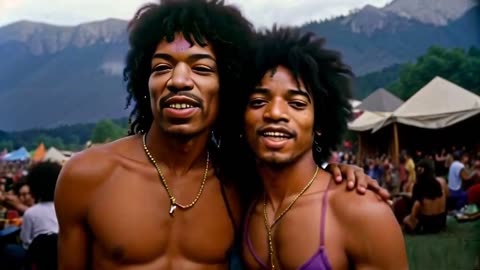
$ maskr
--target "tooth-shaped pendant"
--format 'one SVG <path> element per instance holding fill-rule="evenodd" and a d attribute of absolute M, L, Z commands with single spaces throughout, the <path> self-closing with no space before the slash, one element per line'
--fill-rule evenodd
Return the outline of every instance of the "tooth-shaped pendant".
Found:
<path fill-rule="evenodd" d="M 175 205 L 177 204 L 171 204 L 169 212 L 169 213 L 172 217 L 174 215 L 174 211 L 175 211 L 177 206 Z"/>

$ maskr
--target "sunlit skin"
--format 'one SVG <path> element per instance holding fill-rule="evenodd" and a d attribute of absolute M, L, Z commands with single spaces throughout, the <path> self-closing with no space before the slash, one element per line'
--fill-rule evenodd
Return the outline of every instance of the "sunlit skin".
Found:
<path fill-rule="evenodd" d="M 372 192 L 368 191 L 365 196 L 359 196 L 354 193 L 345 191 L 344 185 L 333 185 L 332 176 L 324 171 L 320 170 L 311 186 L 277 224 L 273 229 L 274 263 L 277 269 L 298 269 L 320 250 L 320 235 L 322 200 L 327 188 L 324 242 L 325 251 L 332 269 L 408 269 L 402 234 L 395 218 L 389 206 L 377 198 Z M 250 96 L 248 105 L 245 112 L 245 135 L 258 160 L 258 170 L 261 176 L 265 192 L 266 211 L 269 225 L 282 213 L 312 178 L 316 167 L 312 154 L 313 132 L 323 132 L 314 128 L 314 107 L 313 98 L 310 92 L 306 90 L 302 82 L 298 84 L 289 70 L 281 65 L 266 73 Z M 264 198 L 260 197 L 254 204 L 247 227 L 253 249 L 263 263 L 270 267 L 270 260 L 264 214 Z M 246 240 L 243 244 L 243 257 L 247 265 L 247 269 L 264 269 L 253 257 Z"/>
<path fill-rule="evenodd" d="M 218 94 L 219 88 L 216 60 L 211 47 L 190 46 L 182 35 L 177 35 L 173 43 L 161 42 L 153 56 L 151 66 L 152 71 L 149 81 L 151 108 L 154 115 L 154 120 L 164 134 L 184 135 L 189 138 L 197 134 L 206 132 L 216 118 L 218 110 Z M 151 132 L 156 132 L 154 128 Z"/>
<path fill-rule="evenodd" d="M 226 196 L 233 214 L 233 221 L 228 215 L 220 184 L 210 164 L 203 192 L 195 206 L 187 210 L 177 209 L 173 217 L 169 214 L 170 200 L 155 168 L 145 154 L 141 135 L 134 135 L 100 146 L 91 148 L 75 155 L 64 165 L 57 185 L 55 204 L 60 227 L 59 242 L 59 270 L 93 269 L 228 269 L 228 253 L 234 241 L 234 223 L 239 224 L 241 211 L 237 194 L 232 188 L 226 186 Z M 150 107 L 153 115 L 153 121 L 148 131 L 146 145 L 161 169 L 170 189 L 179 203 L 188 204 L 193 201 L 199 190 L 206 166 L 206 147 L 212 127 L 218 114 L 219 90 L 219 78 L 216 55 L 210 46 L 201 47 L 197 44 L 190 44 L 178 33 L 171 43 L 162 40 L 156 48 L 151 61 L 151 72 L 148 82 Z M 364 186 L 372 179 L 366 178 L 353 167 L 345 166 L 333 166 L 329 169 L 339 177 L 341 170 L 352 182 L 358 177 L 359 186 Z"/>
<path fill-rule="evenodd" d="M 85 151 L 73 157 L 65 166 L 61 174 L 56 195 L 56 203 L 60 224 L 60 269 L 227 269 L 227 253 L 234 239 L 234 229 L 221 194 L 219 182 L 214 173 L 211 164 L 203 193 L 195 206 L 187 210 L 176 209 L 173 217 L 169 215 L 170 202 L 156 170 L 144 153 L 141 135 L 136 135 Z M 197 195 L 206 165 L 206 144 L 211 127 L 217 115 L 219 83 L 215 56 L 210 46 L 202 47 L 195 44 L 185 46 L 185 39 L 178 34 L 172 43 L 161 41 L 152 57 L 151 66 L 152 71 L 149 81 L 151 107 L 154 117 L 147 139 L 147 145 L 163 172 L 169 186 L 179 203 L 189 204 Z M 227 187 L 226 192 L 236 220 L 240 220 L 240 211 L 234 191 Z"/>
<path fill-rule="evenodd" d="M 310 95 L 305 89 L 302 82 L 298 86 L 295 80 L 291 82 L 291 76 L 282 66 L 264 77 L 261 83 L 251 94 L 247 111 L 246 116 L 245 134 L 248 142 L 259 159 L 270 164 L 283 164 L 293 162 L 312 148 L 313 140 L 313 108 L 312 99 Z M 285 89 L 281 94 L 274 93 L 271 89 Z M 303 121 L 296 121 L 296 117 L 291 117 L 290 115 L 298 116 Z M 276 133 L 282 136 L 268 136 Z M 255 121 L 261 117 L 263 121 Z"/>
<path fill-rule="evenodd" d="M 25 205 L 29 207 L 34 205 L 35 203 L 34 199 L 32 196 L 30 191 L 30 187 L 28 185 L 24 185 L 19 189 L 19 193 L 18 196 L 21 202 Z"/>

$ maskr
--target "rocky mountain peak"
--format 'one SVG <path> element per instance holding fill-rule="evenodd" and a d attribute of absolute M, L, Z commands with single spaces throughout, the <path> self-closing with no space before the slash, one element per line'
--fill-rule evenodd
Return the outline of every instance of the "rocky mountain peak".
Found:
<path fill-rule="evenodd" d="M 0 45 L 11 42 L 19 42 L 25 44 L 34 55 L 51 54 L 60 51 L 69 46 L 73 46 L 78 48 L 82 48 L 100 42 L 106 43 L 119 42 L 124 42 L 126 37 L 126 32 L 127 22 L 115 19 L 108 19 L 106 20 L 93 22 L 89 23 L 81 24 L 77 26 L 59 26 L 41 23 L 26 21 L 20 21 L 0 28 Z"/>
<path fill-rule="evenodd" d="M 381 9 L 370 5 L 367 5 L 363 8 L 353 12 L 349 15 L 342 19 L 342 23 L 349 26 L 354 33 L 363 33 L 370 35 L 379 30 L 383 30 L 387 29 L 391 32 L 397 31 L 397 28 L 402 27 L 412 21 L 417 21 L 426 24 L 437 26 L 442 26 L 446 25 L 451 21 L 458 19 L 471 9 L 477 5 L 476 0 L 394 0 Z"/>
<path fill-rule="evenodd" d="M 384 8 L 385 11 L 389 11 L 410 19 L 414 19 L 424 23 L 442 26 L 448 24 L 448 22 L 456 19 L 460 17 L 473 7 L 478 4 L 476 0 L 394 0 Z"/>

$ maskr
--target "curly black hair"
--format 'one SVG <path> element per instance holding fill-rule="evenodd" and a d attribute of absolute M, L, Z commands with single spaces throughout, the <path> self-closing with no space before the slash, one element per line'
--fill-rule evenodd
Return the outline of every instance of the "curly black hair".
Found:
<path fill-rule="evenodd" d="M 29 186 L 32 195 L 36 201 L 44 202 L 48 202 L 53 201 L 54 197 L 54 193 L 58 177 L 60 173 L 62 167 L 59 163 L 47 161 L 43 161 L 32 166 L 27 175 L 25 179 Z"/>
<path fill-rule="evenodd" d="M 436 180 L 435 171 L 435 166 L 433 160 L 425 159 L 421 159 L 416 165 L 417 170 L 422 167 L 423 171 L 421 172 L 417 172 L 416 176 L 417 178 L 413 188 L 412 195 L 413 201 L 418 200 L 420 201 L 424 199 L 433 199 L 438 198 L 442 196 L 442 186 L 439 181 Z"/>
<path fill-rule="evenodd" d="M 315 162 L 320 165 L 326 161 L 342 140 L 347 128 L 347 124 L 352 114 L 352 108 L 349 101 L 352 91 L 352 81 L 354 76 L 349 66 L 342 62 L 341 54 L 337 51 L 325 48 L 325 39 L 316 36 L 312 33 L 304 33 L 300 28 L 275 26 L 270 30 L 259 31 L 257 42 L 255 46 L 255 68 L 252 84 L 257 84 L 267 72 L 272 71 L 279 66 L 283 66 L 290 70 L 299 85 L 301 80 L 313 97 L 314 109 L 314 129 L 322 134 L 314 134 L 316 144 L 312 145 Z M 248 96 L 243 96 L 245 108 L 248 100 Z"/>
<path fill-rule="evenodd" d="M 134 102 L 134 106 L 129 118 L 129 135 L 147 132 L 154 118 L 150 106 L 148 82 L 151 71 L 151 59 L 159 42 L 165 40 L 169 42 L 173 41 L 176 33 L 182 33 L 185 38 L 191 45 L 195 43 L 201 46 L 209 45 L 213 48 L 217 61 L 220 88 L 219 95 L 219 111 L 215 126 L 215 131 L 217 139 L 223 136 L 229 124 L 228 117 L 234 108 L 229 105 L 238 101 L 238 93 L 245 88 L 243 72 L 244 64 L 250 52 L 254 34 L 253 26 L 241 13 L 236 7 L 226 4 L 221 0 L 163 0 L 158 4 L 149 4 L 139 9 L 129 25 L 129 41 L 130 47 L 127 57 L 124 72 L 124 79 L 127 84 L 127 108 Z"/>

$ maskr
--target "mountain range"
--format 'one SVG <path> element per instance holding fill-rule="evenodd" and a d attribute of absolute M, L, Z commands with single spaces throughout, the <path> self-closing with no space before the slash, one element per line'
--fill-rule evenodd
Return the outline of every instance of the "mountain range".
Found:
<path fill-rule="evenodd" d="M 106 118 L 120 118 L 128 115 L 128 111 L 124 110 L 126 93 L 122 75 L 125 55 L 128 49 L 127 38 L 127 22 L 122 20 L 110 19 L 68 27 L 25 21 L 13 23 L 0 28 L 0 130 L 11 131 L 42 127 L 52 127 L 68 124 L 93 122 Z M 480 6 L 472 0 L 396 0 L 382 8 L 366 6 L 347 15 L 323 21 L 310 22 L 302 26 L 305 31 L 311 31 L 327 38 L 327 46 L 339 50 L 358 76 L 365 75 L 391 66 L 413 61 L 433 45 L 449 48 L 455 47 L 466 48 L 473 46 L 480 47 Z"/>

